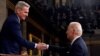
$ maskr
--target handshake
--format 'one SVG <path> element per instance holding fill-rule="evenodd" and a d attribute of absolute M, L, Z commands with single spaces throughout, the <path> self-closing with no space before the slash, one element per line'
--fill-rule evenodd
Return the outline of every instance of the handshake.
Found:
<path fill-rule="evenodd" d="M 41 50 L 45 50 L 49 48 L 49 45 L 44 43 L 38 43 L 35 45 L 37 49 Z"/>

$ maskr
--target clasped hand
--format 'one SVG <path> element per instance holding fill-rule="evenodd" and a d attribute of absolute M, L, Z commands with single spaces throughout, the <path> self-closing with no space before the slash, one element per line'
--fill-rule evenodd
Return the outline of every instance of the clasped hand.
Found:
<path fill-rule="evenodd" d="M 43 43 L 38 43 L 36 48 L 40 50 L 44 50 L 48 49 L 48 48 L 47 44 Z"/>

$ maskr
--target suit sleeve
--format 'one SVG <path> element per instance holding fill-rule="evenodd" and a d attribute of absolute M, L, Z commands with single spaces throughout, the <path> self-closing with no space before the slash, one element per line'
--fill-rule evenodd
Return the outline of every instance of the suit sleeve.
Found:
<path fill-rule="evenodd" d="M 13 34 L 11 34 L 15 37 L 13 37 L 16 42 L 22 46 L 26 46 L 24 47 L 32 49 L 35 47 L 35 43 L 31 42 L 29 42 L 22 37 L 22 33 L 20 28 L 20 24 L 16 21 L 11 21 L 10 24 L 11 29 L 10 27 L 10 29 Z"/>
<path fill-rule="evenodd" d="M 53 45 L 49 45 L 49 48 L 48 49 L 53 52 L 63 53 L 68 52 L 68 47 L 62 47 Z"/>

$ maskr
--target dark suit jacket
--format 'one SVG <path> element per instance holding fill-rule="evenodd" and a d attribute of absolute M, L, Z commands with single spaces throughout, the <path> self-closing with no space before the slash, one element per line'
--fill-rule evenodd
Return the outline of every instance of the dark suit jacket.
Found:
<path fill-rule="evenodd" d="M 86 45 L 83 39 L 81 37 L 77 39 L 76 39 L 72 46 L 66 47 L 53 46 L 51 45 L 49 46 L 49 50 L 53 51 L 54 52 L 63 53 L 67 54 L 64 56 L 88 56 L 88 50 Z"/>
<path fill-rule="evenodd" d="M 11 15 L 6 19 L 6 20 L 1 31 L 0 44 L 0 53 L 13 54 L 19 54 L 20 48 L 20 46 L 26 46 L 24 47 L 29 48 L 33 49 L 35 45 L 36 44 L 26 41 L 28 40 L 23 39 L 21 30 L 19 20 L 18 22 L 18 18 L 16 14 L 15 13 Z"/>
<path fill-rule="evenodd" d="M 49 46 L 48 50 L 53 52 L 53 53 L 57 52 L 58 53 L 62 56 L 68 56 L 69 55 L 70 45 L 66 47 L 62 47 L 53 45 L 49 45 Z"/>
<path fill-rule="evenodd" d="M 70 52 L 70 56 L 88 56 L 88 49 L 83 39 L 82 38 L 81 36 L 80 38 L 76 39 L 74 43 L 72 44 Z"/>

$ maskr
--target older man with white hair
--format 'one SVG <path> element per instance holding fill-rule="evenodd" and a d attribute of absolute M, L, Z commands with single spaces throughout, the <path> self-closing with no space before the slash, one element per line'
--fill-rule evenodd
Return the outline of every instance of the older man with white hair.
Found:
<path fill-rule="evenodd" d="M 70 42 L 70 46 L 66 47 L 55 46 L 51 45 L 47 45 L 47 49 L 53 51 L 53 52 L 57 52 L 60 53 L 58 52 L 62 53 L 61 52 L 66 54 L 66 56 L 88 56 L 88 50 L 86 45 L 84 41 L 81 36 L 82 36 L 82 27 L 80 23 L 78 22 L 71 22 L 68 27 L 66 32 L 67 38 L 68 38 Z"/>
<path fill-rule="evenodd" d="M 86 45 L 84 41 L 81 36 L 82 36 L 82 31 L 83 33 L 82 28 L 82 27 L 80 23 L 76 22 L 71 22 L 68 27 L 67 32 L 66 30 L 67 38 L 70 40 L 71 44 L 70 42 L 71 46 L 70 53 L 69 52 L 70 56 L 88 56 L 88 50 Z"/>

